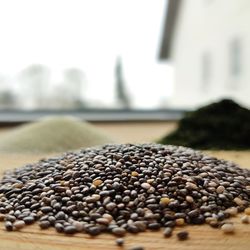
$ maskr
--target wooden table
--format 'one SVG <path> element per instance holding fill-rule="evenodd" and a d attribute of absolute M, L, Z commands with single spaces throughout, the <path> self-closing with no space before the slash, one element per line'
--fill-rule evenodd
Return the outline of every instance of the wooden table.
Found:
<path fill-rule="evenodd" d="M 93 238 L 85 234 L 77 234 L 73 236 L 66 236 L 55 232 L 54 229 L 46 230 L 40 230 L 37 225 L 28 226 L 19 232 L 7 232 L 4 230 L 3 223 L 0 223 L 0 250 L 67 250 L 112 249 L 128 249 L 134 245 L 143 246 L 149 250 L 167 249 L 172 250 L 176 249 L 181 250 L 196 250 L 200 249 L 205 250 L 231 250 L 235 249 L 242 250 L 250 250 L 250 225 L 240 223 L 239 216 L 231 220 L 235 223 L 236 231 L 234 235 L 225 235 L 219 230 L 211 228 L 207 225 L 197 226 L 186 226 L 185 229 L 189 231 L 190 235 L 190 239 L 186 241 L 181 242 L 177 240 L 175 234 L 184 228 L 175 228 L 174 236 L 170 238 L 164 238 L 161 232 L 147 232 L 136 235 L 126 234 L 124 247 L 120 248 L 115 245 L 115 237 L 108 234 L 103 234 Z M 4 170 L 23 165 L 23 164 L 33 162 L 47 155 L 28 155 L 2 154 L 0 157 L 0 176 Z M 209 152 L 211 154 L 224 159 L 233 160 L 243 166 L 250 168 L 250 151 L 243 152 Z"/>

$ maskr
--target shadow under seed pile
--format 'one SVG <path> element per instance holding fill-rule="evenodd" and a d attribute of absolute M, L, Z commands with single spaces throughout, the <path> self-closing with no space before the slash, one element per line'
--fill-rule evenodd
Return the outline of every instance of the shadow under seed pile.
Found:
<path fill-rule="evenodd" d="M 85 147 L 90 147 L 113 142 L 113 140 L 93 126 L 86 122 L 80 121 L 72 117 L 53 117 L 32 123 L 23 125 L 13 129 L 0 137 L 0 152 L 14 153 L 45 153 L 62 152 L 79 149 Z"/>
<path fill-rule="evenodd" d="M 201 108 L 196 111 L 187 113 L 185 117 L 179 121 L 179 124 L 177 130 L 166 136 L 159 141 L 160 143 L 178 145 L 201 149 L 250 149 L 250 110 L 247 109 L 240 106 L 231 100 L 225 100 L 227 99 L 217 102 Z"/>
<path fill-rule="evenodd" d="M 133 233 L 143 232 L 147 229 L 156 230 L 164 227 L 164 237 L 170 237 L 174 227 L 186 224 L 202 224 L 207 223 L 215 227 L 221 221 L 249 206 L 250 198 L 250 170 L 240 168 L 235 164 L 204 155 L 201 153 L 188 148 L 155 144 L 143 144 L 139 145 L 128 144 L 108 145 L 98 148 L 92 148 L 76 152 L 66 153 L 60 157 L 43 160 L 37 163 L 6 172 L 0 183 L 0 219 L 5 221 L 5 227 L 7 231 L 18 230 L 28 224 L 38 221 L 41 228 L 55 227 L 57 232 L 71 234 L 78 232 L 84 232 L 94 236 L 104 232 L 110 232 L 117 236 L 122 237 L 128 232 Z M 181 240 L 188 238 L 188 233 L 184 231 L 177 237 Z"/>

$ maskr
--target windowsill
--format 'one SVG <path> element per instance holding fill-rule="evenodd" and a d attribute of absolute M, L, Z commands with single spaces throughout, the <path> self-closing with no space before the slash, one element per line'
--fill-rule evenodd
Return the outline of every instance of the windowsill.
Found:
<path fill-rule="evenodd" d="M 83 110 L 76 110 L 72 111 L 66 110 L 38 110 L 34 111 L 12 110 L 0 110 L 0 125 L 9 124 L 15 124 L 28 122 L 37 120 L 45 117 L 52 116 L 73 116 L 81 120 L 92 122 L 98 122 L 96 121 L 105 122 L 117 122 L 154 121 L 174 121 L 178 120 L 182 117 L 185 110 L 169 109 L 148 110 L 136 109 L 129 110 L 109 109 L 87 109 Z"/>

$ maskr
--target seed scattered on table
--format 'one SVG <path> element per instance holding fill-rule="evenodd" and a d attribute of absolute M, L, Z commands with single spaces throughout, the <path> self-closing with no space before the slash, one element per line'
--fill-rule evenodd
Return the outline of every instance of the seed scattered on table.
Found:
<path fill-rule="evenodd" d="M 13 227 L 15 230 L 19 230 L 25 226 L 25 222 L 21 220 L 17 221 L 16 220 L 13 224 Z"/>
<path fill-rule="evenodd" d="M 129 250 L 144 250 L 144 247 L 140 246 L 136 246 L 129 248 Z"/>
<path fill-rule="evenodd" d="M 236 207 L 232 207 L 227 209 L 224 211 L 232 216 L 236 216 L 238 212 L 237 208 Z"/>
<path fill-rule="evenodd" d="M 46 229 L 50 227 L 51 225 L 49 221 L 47 220 L 43 220 L 45 221 L 41 221 L 40 220 L 39 225 L 41 229 Z"/>
<path fill-rule="evenodd" d="M 13 230 L 13 226 L 12 222 L 8 221 L 5 222 L 5 227 L 7 231 L 12 231 Z"/>
<path fill-rule="evenodd" d="M 250 207 L 249 207 L 244 210 L 244 211 L 246 215 L 250 215 Z"/>
<path fill-rule="evenodd" d="M 226 223 L 222 225 L 221 228 L 224 233 L 229 234 L 234 233 L 235 229 L 233 224 L 229 223 Z"/>
<path fill-rule="evenodd" d="M 4 220 L 6 216 L 5 214 L 0 213 L 0 221 L 4 221 Z"/>
<path fill-rule="evenodd" d="M 163 235 L 166 237 L 170 237 L 172 234 L 173 229 L 170 227 L 166 227 L 164 230 Z"/>
<path fill-rule="evenodd" d="M 250 219 L 248 215 L 243 215 L 241 218 L 241 222 L 245 224 L 249 224 L 250 223 Z"/>
<path fill-rule="evenodd" d="M 72 225 L 68 225 L 70 226 L 66 226 L 64 229 L 64 232 L 67 234 L 73 234 L 77 232 L 76 227 Z"/>
<path fill-rule="evenodd" d="M 123 246 L 124 244 L 124 239 L 123 238 L 120 238 L 116 239 L 116 244 L 119 246 Z"/>
<path fill-rule="evenodd" d="M 178 233 L 177 234 L 177 238 L 182 241 L 183 240 L 187 240 L 189 236 L 189 233 L 186 231 L 182 231 Z"/>

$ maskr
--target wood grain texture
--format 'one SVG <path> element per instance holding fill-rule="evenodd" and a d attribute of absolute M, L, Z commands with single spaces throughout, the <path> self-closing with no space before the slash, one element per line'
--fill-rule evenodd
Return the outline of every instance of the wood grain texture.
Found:
<path fill-rule="evenodd" d="M 197 226 L 186 226 L 183 228 L 175 228 L 172 238 L 164 238 L 161 232 L 147 232 L 136 235 L 127 234 L 125 238 L 125 244 L 123 248 L 115 246 L 115 237 L 108 234 L 103 234 L 93 238 L 85 234 L 77 234 L 73 236 L 67 236 L 56 233 L 54 229 L 44 230 L 40 230 L 36 224 L 26 227 L 19 232 L 6 232 L 2 223 L 0 223 L 0 250 L 71 250 L 112 249 L 128 249 L 133 246 L 143 246 L 148 250 L 160 250 L 167 249 L 172 250 L 176 249 L 181 250 L 196 250 L 200 249 L 205 250 L 250 250 L 250 224 L 242 224 L 240 221 L 240 215 L 232 219 L 235 224 L 236 231 L 234 235 L 225 235 L 219 230 L 211 228 L 207 225 Z M 2 175 L 3 171 L 9 169 L 20 166 L 24 164 L 33 162 L 47 155 L 26 155 L 6 154 L 0 156 L 0 175 Z M 230 152 L 214 151 L 209 153 L 220 158 L 234 161 L 240 165 L 250 168 L 250 151 L 238 152 Z M 183 229 L 189 231 L 190 239 L 182 242 L 178 241 L 175 234 Z"/>

